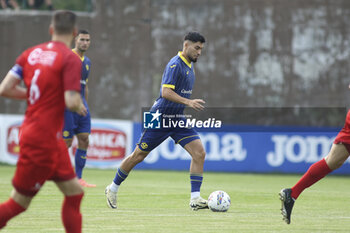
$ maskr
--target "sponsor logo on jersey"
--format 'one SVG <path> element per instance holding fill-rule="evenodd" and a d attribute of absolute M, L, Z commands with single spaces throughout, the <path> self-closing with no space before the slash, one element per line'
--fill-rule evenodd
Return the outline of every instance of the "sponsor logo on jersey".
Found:
<path fill-rule="evenodd" d="M 34 65 L 38 63 L 43 65 L 52 66 L 54 62 L 57 55 L 57 53 L 53 51 L 44 51 L 40 48 L 36 48 L 30 53 L 27 59 L 28 63 L 33 66 Z"/>
<path fill-rule="evenodd" d="M 181 92 L 183 94 L 192 94 L 192 90 L 188 90 L 182 89 Z"/>

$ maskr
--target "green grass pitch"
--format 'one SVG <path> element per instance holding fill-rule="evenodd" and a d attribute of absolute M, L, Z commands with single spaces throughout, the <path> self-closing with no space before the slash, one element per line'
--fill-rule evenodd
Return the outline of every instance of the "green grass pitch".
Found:
<path fill-rule="evenodd" d="M 291 225 L 284 224 L 280 212 L 280 202 L 278 198 L 278 193 L 281 188 L 290 186 L 298 180 L 301 175 L 272 175 L 221 173 L 205 173 L 201 193 L 202 197 L 208 197 L 211 192 L 217 190 L 224 190 L 230 195 L 232 204 L 228 212 L 224 213 L 212 212 L 208 210 L 191 211 L 188 206 L 190 188 L 188 172 L 162 171 L 132 171 L 119 190 L 118 203 L 118 210 L 112 210 L 107 207 L 104 192 L 105 186 L 110 183 L 115 174 L 115 170 L 105 170 L 85 169 L 84 174 L 85 179 L 89 182 L 97 184 L 97 188 L 85 188 L 85 195 L 82 206 L 83 220 L 83 232 L 148 232 L 152 233 L 183 232 L 305 232 L 349 232 L 350 222 L 350 181 L 349 177 L 333 176 L 327 177 L 304 192 L 296 202 L 293 212 Z M 47 182 L 34 200 L 28 210 L 10 221 L 7 226 L 2 232 L 35 232 L 64 232 L 60 215 L 61 204 L 63 196 L 52 182 Z M 14 170 L 13 166 L 0 165 L 0 202 L 6 201 L 12 188 L 11 181 Z"/>

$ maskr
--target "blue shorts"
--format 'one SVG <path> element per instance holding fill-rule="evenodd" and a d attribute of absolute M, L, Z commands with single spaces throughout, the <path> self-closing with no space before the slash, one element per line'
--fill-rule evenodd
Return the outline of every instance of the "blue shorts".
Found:
<path fill-rule="evenodd" d="M 200 138 L 198 134 L 194 129 L 188 128 L 174 128 L 176 129 L 168 130 L 160 130 L 162 129 L 157 130 L 153 129 L 154 130 L 146 129 L 144 130 L 142 135 L 137 145 L 138 146 L 140 150 L 149 152 L 151 151 L 159 145 L 166 139 L 170 136 L 175 142 L 176 144 L 180 144 L 183 147 L 187 144 L 192 141 Z"/>
<path fill-rule="evenodd" d="M 91 131 L 91 118 L 89 110 L 87 109 L 88 111 L 86 116 L 82 116 L 74 112 L 68 111 L 70 110 L 65 109 L 64 116 L 63 139 L 72 139 L 74 135 L 81 133 L 90 133 Z"/>

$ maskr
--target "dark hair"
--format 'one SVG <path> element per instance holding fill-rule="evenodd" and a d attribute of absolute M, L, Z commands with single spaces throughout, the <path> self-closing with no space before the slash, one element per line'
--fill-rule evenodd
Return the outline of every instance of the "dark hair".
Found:
<path fill-rule="evenodd" d="M 90 34 L 89 31 L 88 31 L 84 29 L 79 29 L 78 34 L 78 35 L 81 34 Z"/>
<path fill-rule="evenodd" d="M 52 18 L 52 22 L 54 29 L 57 34 L 68 34 L 72 33 L 76 25 L 77 18 L 76 14 L 70 11 L 66 10 L 61 10 L 63 11 L 59 11 L 55 12 Z"/>
<path fill-rule="evenodd" d="M 198 32 L 193 31 L 188 33 L 187 33 L 184 38 L 184 41 L 188 40 L 194 42 L 198 42 L 205 43 L 205 39 L 204 36 L 203 36 Z"/>

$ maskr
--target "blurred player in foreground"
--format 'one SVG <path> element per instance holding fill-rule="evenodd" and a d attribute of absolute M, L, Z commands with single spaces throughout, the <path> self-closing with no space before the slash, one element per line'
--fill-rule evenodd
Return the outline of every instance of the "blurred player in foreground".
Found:
<path fill-rule="evenodd" d="M 289 225 L 291 221 L 291 215 L 293 206 L 295 201 L 303 191 L 305 189 L 311 186 L 318 181 L 333 171 L 341 167 L 348 158 L 350 153 L 350 111 L 348 111 L 345 122 L 344 126 L 338 134 L 334 141 L 330 151 L 326 157 L 317 162 L 310 166 L 308 170 L 295 185 L 291 188 L 282 189 L 279 194 L 282 205 L 281 211 L 284 221 Z"/>
<path fill-rule="evenodd" d="M 193 129 L 187 128 L 173 128 L 165 130 L 149 130 L 145 129 L 133 153 L 124 159 L 121 164 L 112 183 L 106 187 L 105 192 L 108 206 L 112 208 L 117 208 L 117 192 L 121 183 L 124 181 L 134 166 L 143 161 L 150 152 L 170 136 L 175 142 L 179 144 L 191 155 L 192 159 L 190 167 L 191 193 L 190 207 L 194 210 L 208 208 L 207 200 L 200 197 L 200 189 L 203 178 L 203 168 L 205 157 L 205 151 L 199 136 L 197 132 Z M 183 50 L 173 57 L 167 65 L 163 74 L 159 98 L 155 102 L 150 111 L 155 112 L 153 116 L 155 118 L 159 117 L 159 113 L 183 115 L 184 108 L 188 106 L 196 110 L 203 110 L 205 102 L 201 99 L 190 99 L 195 78 L 193 63 L 195 63 L 201 54 L 205 42 L 205 38 L 197 32 L 190 32 L 185 36 L 183 44 Z"/>
<path fill-rule="evenodd" d="M 90 45 L 90 35 L 88 31 L 84 30 L 79 30 L 76 38 L 75 39 L 75 47 L 72 51 L 79 57 L 82 63 L 82 68 L 80 84 L 81 82 L 81 95 L 82 95 L 84 104 L 88 112 L 86 116 L 82 116 L 74 112 L 70 111 L 66 108 L 64 115 L 64 119 L 63 137 L 65 141 L 68 148 L 71 147 L 74 135 L 76 135 L 78 142 L 78 147 L 75 153 L 75 169 L 78 180 L 81 185 L 85 187 L 97 187 L 93 184 L 89 184 L 84 180 L 82 178 L 82 172 L 85 166 L 88 146 L 89 146 L 89 135 L 91 131 L 91 119 L 90 114 L 87 103 L 88 97 L 88 88 L 87 84 L 91 65 L 90 59 L 84 55 L 88 49 Z"/>
<path fill-rule="evenodd" d="M 49 30 L 52 37 L 51 41 L 33 47 L 26 50 L 17 58 L 15 66 L 10 70 L 0 85 L 0 95 L 11 98 L 20 99 L 27 99 L 27 108 L 24 121 L 21 127 L 19 144 L 20 148 L 20 155 L 12 183 L 14 187 L 10 198 L 5 202 L 0 204 L 0 228 L 4 227 L 9 220 L 27 209 L 31 201 L 47 180 L 53 180 L 65 197 L 62 206 L 62 219 L 66 232 L 73 233 L 80 233 L 82 229 L 82 216 L 80 212 L 80 204 L 83 197 L 83 190 L 77 179 L 70 161 L 67 148 L 62 138 L 62 132 L 64 112 L 65 107 L 82 115 L 86 115 L 87 111 L 81 99 L 80 92 L 81 60 L 68 48 L 77 32 L 76 25 L 76 15 L 69 11 L 59 11 L 54 14 Z M 27 88 L 19 85 L 22 80 Z"/>

